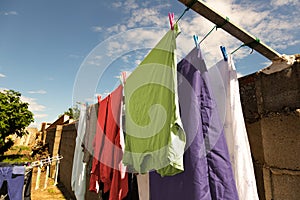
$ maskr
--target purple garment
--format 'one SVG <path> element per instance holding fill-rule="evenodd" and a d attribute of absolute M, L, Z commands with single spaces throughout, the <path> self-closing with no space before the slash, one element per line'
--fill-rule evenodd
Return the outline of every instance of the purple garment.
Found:
<path fill-rule="evenodd" d="M 6 180 L 7 182 L 7 187 L 9 199 L 14 200 L 22 200 L 23 196 L 24 176 L 25 171 L 25 167 L 23 166 L 9 166 L 5 167 L 0 167 L 0 188 L 1 188 L 4 181 Z M 17 168 L 17 170 L 13 169 L 16 168 Z M 22 171 L 21 173 L 18 171 Z"/>
<path fill-rule="evenodd" d="M 174 200 L 178 199 L 199 200 L 221 200 L 234 200 L 238 199 L 237 191 L 231 166 L 228 150 L 223 130 L 223 126 L 220 121 L 215 101 L 213 99 L 211 90 L 209 84 L 206 67 L 204 61 L 195 47 L 177 66 L 178 74 L 178 87 L 180 110 L 182 120 L 187 139 L 186 150 L 184 156 L 184 163 L 185 171 L 174 176 L 162 177 L 155 172 L 150 172 L 150 192 L 151 200 Z"/>

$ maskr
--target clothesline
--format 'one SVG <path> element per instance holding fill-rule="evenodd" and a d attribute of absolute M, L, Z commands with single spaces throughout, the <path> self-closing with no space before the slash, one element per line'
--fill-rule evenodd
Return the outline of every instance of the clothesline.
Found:
<path fill-rule="evenodd" d="M 259 38 L 253 36 L 249 33 L 235 25 L 230 21 L 228 17 L 224 17 L 219 14 L 207 5 L 201 0 L 178 0 L 187 6 L 186 8 L 180 16 L 175 22 L 174 18 L 174 14 L 172 12 L 172 16 L 169 12 L 170 25 L 172 30 L 174 24 L 178 23 L 180 19 L 184 16 L 187 11 L 191 8 L 195 11 L 209 20 L 215 24 L 215 26 L 199 41 L 197 36 L 194 35 L 194 38 L 197 48 L 201 42 L 202 42 L 212 33 L 214 29 L 222 28 L 223 29 L 244 43 L 229 53 L 233 54 L 241 48 L 247 46 L 251 48 L 251 53 L 255 50 L 264 56 L 272 61 L 281 59 L 285 59 L 284 57 L 274 50 L 265 44 L 261 42 Z M 227 55 L 225 47 L 221 46 L 221 50 L 225 60 L 227 60 Z M 122 84 L 126 83 L 125 82 L 126 76 L 123 71 L 120 77 Z"/>
<path fill-rule="evenodd" d="M 231 53 L 233 53 L 240 48 L 244 46 L 247 46 L 255 50 L 262 55 L 272 61 L 276 60 L 280 60 L 284 59 L 284 57 L 273 49 L 262 42 L 256 37 L 229 21 L 228 17 L 225 17 L 215 11 L 211 8 L 204 2 L 201 0 L 179 0 L 179 1 L 187 6 L 187 8 L 180 17 L 179 20 L 189 8 L 193 9 L 196 12 L 212 22 L 219 28 L 221 28 L 226 31 L 230 34 L 238 39 L 243 42 L 243 44 L 235 50 Z"/>
<path fill-rule="evenodd" d="M 77 140 L 75 149 L 78 153 L 74 153 L 72 175 L 74 182 L 71 181 L 72 189 L 78 199 L 85 195 L 85 191 L 86 179 L 75 179 L 86 175 L 86 167 L 89 162 L 83 161 L 84 155 L 79 155 L 86 151 L 82 151 L 81 147 L 88 148 L 93 143 L 97 149 L 92 150 L 92 168 L 89 180 L 89 191 L 100 193 L 96 185 L 104 184 L 101 194 L 115 195 L 122 191 L 126 191 L 125 195 L 131 192 L 123 183 L 129 183 L 125 175 L 123 180 L 121 174 L 122 169 L 118 164 L 123 163 L 128 167 L 128 172 L 147 174 L 144 181 L 139 181 L 140 174 L 137 175 L 138 183 L 139 197 L 146 195 L 148 200 L 151 192 L 151 199 L 190 199 L 209 197 L 216 199 L 226 199 L 221 195 L 226 194 L 227 199 L 249 199 L 254 200 L 258 199 L 256 184 L 248 140 L 239 99 L 238 84 L 235 67 L 231 57 L 226 62 L 222 60 L 215 65 L 211 75 L 207 70 L 203 59 L 199 54 L 198 49 L 194 48 L 177 66 L 177 70 L 182 76 L 178 81 L 178 100 L 181 110 L 181 115 L 175 119 L 182 119 L 183 123 L 177 122 L 177 126 L 184 124 L 186 133 L 184 142 L 177 141 L 176 150 L 184 149 L 185 145 L 189 147 L 182 155 L 186 155 L 185 166 L 177 170 L 169 171 L 159 163 L 170 163 L 167 161 L 161 162 L 161 160 L 170 157 L 157 154 L 155 150 L 160 148 L 152 149 L 152 145 L 164 141 L 163 137 L 171 132 L 165 129 L 163 133 L 155 133 L 155 135 L 162 134 L 158 141 L 151 142 L 157 138 L 145 137 L 146 129 L 132 132 L 133 128 L 128 116 L 135 119 L 142 119 L 147 116 L 149 105 L 153 105 L 150 96 L 156 96 L 155 103 L 159 100 L 159 94 L 164 93 L 152 88 L 141 88 L 138 96 L 130 96 L 131 92 L 125 89 L 125 103 L 126 107 L 124 116 L 126 131 L 124 154 L 120 151 L 117 168 L 113 173 L 119 178 L 111 179 L 111 171 L 107 169 L 100 171 L 100 175 L 95 172 L 102 168 L 98 165 L 107 164 L 111 166 L 114 155 L 106 153 L 118 151 L 107 151 L 108 145 L 112 143 L 119 148 L 122 148 L 121 142 L 122 134 L 121 127 L 122 111 L 117 111 L 122 105 L 121 99 L 122 94 L 120 86 L 104 99 L 98 99 L 98 103 L 89 107 L 83 106 L 80 114 L 77 137 L 82 138 L 93 138 L 93 141 L 83 140 L 89 144 L 82 145 L 81 140 Z M 135 80 L 150 74 L 153 78 L 157 78 L 157 71 L 162 69 L 153 66 L 152 71 L 145 71 L 141 73 L 134 71 L 130 78 L 125 83 L 134 89 Z M 147 63 L 138 67 L 145 67 L 149 68 L 146 64 L 162 61 L 153 55 L 156 49 L 155 47 L 143 61 Z M 219 119 L 219 111 L 215 105 L 223 105 L 226 102 L 227 114 L 223 123 Z M 226 101 L 219 97 L 218 88 L 229 87 L 224 89 Z M 212 77 L 216 78 L 221 75 L 221 81 L 213 81 L 214 85 L 209 86 Z M 163 102 L 164 97 L 159 105 L 170 106 L 170 100 L 166 100 L 167 104 Z M 135 154 L 134 161 L 131 152 L 148 152 L 145 154 Z M 179 160 L 172 161 L 179 167 L 183 166 Z M 174 62 L 171 56 L 164 55 L 165 60 L 170 59 Z M 119 113 L 119 116 L 111 117 L 112 113 Z M 218 100 L 212 100 L 217 93 Z M 160 118 L 159 114 L 151 119 L 156 119 Z M 172 63 L 173 70 L 177 64 Z M 146 80 L 151 84 L 154 80 Z M 132 134 L 139 133 L 138 137 Z M 134 109 L 129 113 L 129 108 Z M 235 151 L 237 146 L 240 151 Z M 164 82 L 167 76 L 163 76 Z M 173 78 L 177 83 L 177 77 Z M 155 160 L 158 156 L 160 161 Z M 176 109 L 165 109 L 171 111 Z M 164 147 L 169 146 L 168 142 Z M 154 172 L 148 169 L 155 169 Z M 110 103 L 114 101 L 114 106 Z M 193 91 L 198 92 L 194 95 Z M 143 142 L 147 139 L 148 143 Z M 191 90 L 187 89 L 192 86 Z"/>

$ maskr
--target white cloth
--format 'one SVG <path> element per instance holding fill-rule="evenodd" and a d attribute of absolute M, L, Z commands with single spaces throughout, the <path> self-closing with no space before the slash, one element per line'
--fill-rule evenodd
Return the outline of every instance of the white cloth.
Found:
<path fill-rule="evenodd" d="M 210 76 L 213 81 L 212 86 L 217 102 L 218 108 L 221 114 L 220 118 L 223 119 L 225 135 L 227 143 L 234 175 L 239 197 L 242 200 L 259 200 L 258 196 L 256 183 L 251 155 L 250 147 L 247 134 L 242 111 L 237 74 L 232 57 L 230 55 L 227 62 L 223 60 L 219 62 L 208 70 Z"/>
<path fill-rule="evenodd" d="M 149 173 L 145 173 L 147 174 L 138 174 L 137 177 L 138 190 L 139 196 L 139 200 L 150 200 L 150 194 L 149 177 Z"/>
<path fill-rule="evenodd" d="M 72 190 L 73 190 L 77 200 L 85 200 L 86 182 L 86 177 L 85 173 L 86 169 L 86 165 L 83 161 L 84 152 L 82 151 L 82 147 L 81 147 L 86 128 L 86 109 L 87 111 L 86 105 L 82 105 L 80 111 L 80 115 L 77 130 L 77 134 L 75 147 L 73 161 L 72 171 L 71 184 Z"/>
<path fill-rule="evenodd" d="M 120 107 L 121 105 L 120 114 L 120 121 L 119 125 L 120 131 L 120 144 L 122 151 L 123 155 L 124 154 L 125 148 L 125 137 L 123 129 L 123 116 L 125 119 L 125 105 L 123 104 L 123 100 L 121 100 Z M 121 179 L 124 179 L 127 171 L 127 167 L 122 163 L 124 162 L 120 162 L 119 165 L 119 170 L 121 175 Z"/>

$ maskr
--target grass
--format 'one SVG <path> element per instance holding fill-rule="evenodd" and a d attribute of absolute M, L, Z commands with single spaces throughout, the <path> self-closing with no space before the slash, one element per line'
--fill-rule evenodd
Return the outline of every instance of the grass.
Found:
<path fill-rule="evenodd" d="M 57 192 L 55 189 L 51 188 L 47 190 L 48 192 L 48 193 L 52 194 L 56 194 Z"/>
<path fill-rule="evenodd" d="M 28 162 L 32 161 L 30 156 L 31 148 L 27 146 L 14 146 L 10 148 L 4 155 L 0 155 L 0 162 L 11 163 Z"/>
<path fill-rule="evenodd" d="M 26 162 L 30 162 L 31 160 L 30 158 L 24 155 L 14 154 L 16 155 L 4 155 L 0 156 L 0 162 L 11 163 L 17 163 Z"/>
<path fill-rule="evenodd" d="M 19 148 L 19 150 L 26 151 L 31 151 L 31 148 L 27 146 L 18 146 Z"/>

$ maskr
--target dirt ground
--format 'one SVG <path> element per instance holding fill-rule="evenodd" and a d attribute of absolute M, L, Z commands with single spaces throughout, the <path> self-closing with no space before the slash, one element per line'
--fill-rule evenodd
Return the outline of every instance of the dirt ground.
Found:
<path fill-rule="evenodd" d="M 48 200 L 63 199 L 67 199 L 69 200 L 69 198 L 65 197 L 64 193 L 61 190 L 59 186 L 61 186 L 59 184 L 56 186 L 54 186 L 54 179 L 53 179 L 49 177 L 47 186 L 44 190 L 44 185 L 46 176 L 46 172 L 44 170 L 41 174 L 39 189 L 35 190 L 36 185 L 37 169 L 36 167 L 33 172 L 31 188 L 31 199 L 34 200 Z"/>

